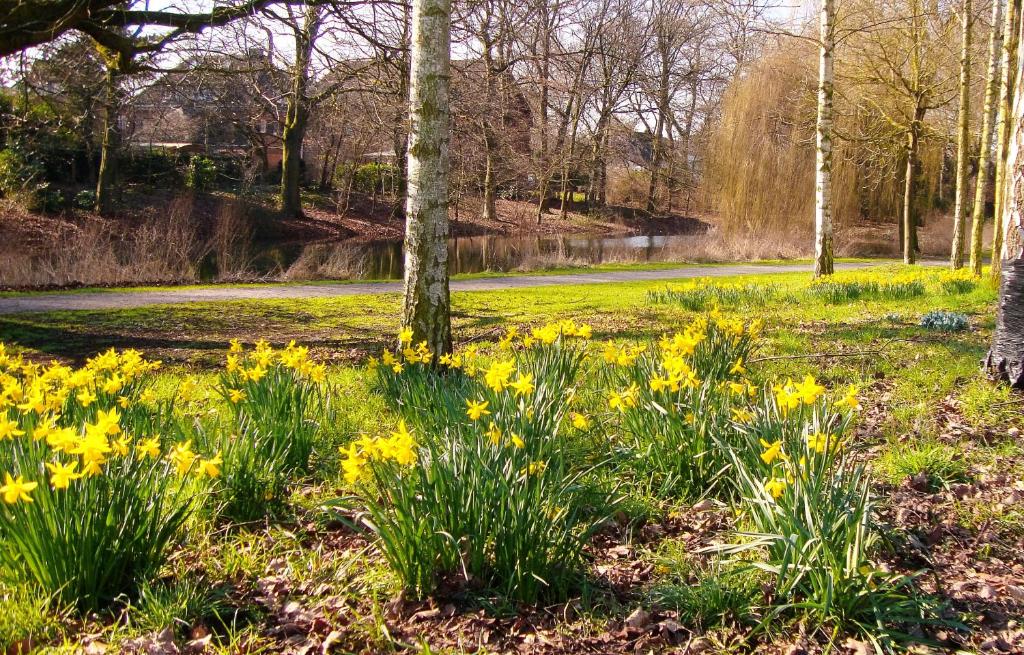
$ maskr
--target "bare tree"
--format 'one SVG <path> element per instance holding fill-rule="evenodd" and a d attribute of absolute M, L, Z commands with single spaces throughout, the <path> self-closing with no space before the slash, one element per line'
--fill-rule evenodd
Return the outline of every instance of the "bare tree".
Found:
<path fill-rule="evenodd" d="M 972 220 L 969 267 L 975 276 L 980 276 L 982 271 L 983 229 L 986 197 L 990 170 L 992 166 L 991 156 L 993 132 L 1000 86 L 1000 62 L 1003 28 L 1002 20 L 1004 0 L 992 0 L 992 13 L 988 54 L 988 63 L 984 101 L 979 161 L 972 212 Z"/>
<path fill-rule="evenodd" d="M 960 91 L 958 108 L 957 133 L 956 192 L 954 210 L 954 223 L 950 266 L 955 270 L 963 267 L 963 259 L 968 183 L 968 167 L 969 149 L 971 56 L 972 8 L 971 0 L 962 0 L 961 11 Z"/>

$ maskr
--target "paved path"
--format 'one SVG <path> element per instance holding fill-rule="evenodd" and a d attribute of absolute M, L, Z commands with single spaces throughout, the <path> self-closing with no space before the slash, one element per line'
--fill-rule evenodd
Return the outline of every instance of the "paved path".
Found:
<path fill-rule="evenodd" d="M 142 291 L 105 291 L 70 293 L 51 293 L 32 295 L 0 297 L 0 315 L 33 312 L 76 310 L 104 310 L 134 308 L 155 305 L 214 301 L 319 298 L 397 292 L 401 291 L 401 282 L 350 283 L 270 284 L 262 286 L 188 288 Z M 575 285 L 676 279 L 810 271 L 810 264 L 793 264 L 771 265 L 744 264 L 706 267 L 693 266 L 665 269 L 561 274 L 555 275 L 529 275 L 456 280 L 451 282 L 451 291 L 484 291 L 569 284 Z M 837 263 L 836 269 L 854 269 L 874 265 L 869 263 Z"/>

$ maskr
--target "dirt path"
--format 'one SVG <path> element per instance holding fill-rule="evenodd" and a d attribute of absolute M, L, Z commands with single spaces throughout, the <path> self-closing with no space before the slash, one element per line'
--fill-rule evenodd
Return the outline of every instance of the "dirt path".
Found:
<path fill-rule="evenodd" d="M 35 312 L 86 310 L 114 310 L 166 304 L 247 300 L 314 298 L 400 292 L 403 283 L 395 282 L 276 284 L 259 286 L 191 288 L 137 291 L 95 291 L 72 293 L 47 293 L 0 298 L 0 315 Z M 512 288 L 664 280 L 741 275 L 811 271 L 811 264 L 788 264 L 774 265 L 740 264 L 713 267 L 685 266 L 671 269 L 578 273 L 550 275 L 528 275 L 456 280 L 451 283 L 451 291 L 492 291 Z M 847 270 L 876 265 L 872 263 L 842 263 L 835 265 L 837 269 Z"/>

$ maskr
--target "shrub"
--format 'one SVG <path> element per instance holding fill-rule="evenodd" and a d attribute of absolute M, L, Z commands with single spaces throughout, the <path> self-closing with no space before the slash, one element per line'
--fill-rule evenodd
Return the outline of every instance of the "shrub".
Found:
<path fill-rule="evenodd" d="M 92 190 L 86 189 L 78 192 L 74 198 L 74 204 L 76 208 L 89 210 L 93 209 L 96 203 L 96 193 Z"/>
<path fill-rule="evenodd" d="M 774 614 L 793 611 L 811 620 L 815 626 L 859 632 L 884 645 L 907 638 L 901 631 L 906 625 L 930 621 L 926 605 L 913 591 L 912 578 L 888 573 L 874 561 L 881 537 L 869 481 L 863 465 L 849 453 L 849 440 L 844 436 L 851 416 L 838 410 L 838 406 L 857 407 L 854 388 L 836 403 L 826 399 L 825 390 L 810 376 L 800 383 L 789 382 L 764 392 L 750 419 L 738 426 L 746 437 L 746 448 L 731 448 L 734 470 L 732 478 L 743 501 L 741 508 L 749 530 L 739 532 L 734 543 L 714 549 L 734 555 L 757 552 L 750 564 L 774 577 Z"/>
<path fill-rule="evenodd" d="M 315 446 L 319 426 L 312 416 L 314 407 L 320 407 L 319 385 L 325 380 L 325 365 L 313 363 L 308 356 L 308 349 L 292 342 L 278 352 L 261 339 L 249 353 L 237 340 L 232 340 L 225 370 L 221 373 L 216 389 L 230 407 L 233 423 L 231 432 L 208 428 L 203 433 L 212 436 L 223 455 L 225 473 L 217 482 L 225 516 L 239 521 L 249 521 L 262 517 L 283 502 L 293 479 L 309 472 L 311 455 Z"/>
<path fill-rule="evenodd" d="M 670 285 L 661 291 L 653 290 L 647 293 L 647 302 L 662 304 L 675 304 L 692 311 L 702 311 L 718 307 L 736 307 L 742 305 L 761 304 L 769 301 L 777 295 L 779 289 L 778 285 L 713 283 L 705 278 L 680 285 Z"/>
<path fill-rule="evenodd" d="M 638 480 L 648 487 L 647 492 L 659 497 L 683 497 L 691 499 L 714 493 L 722 475 L 729 466 L 728 452 L 718 446 L 718 440 L 728 426 L 734 409 L 734 398 L 744 401 L 755 388 L 746 380 L 744 364 L 761 329 L 758 321 L 746 326 L 741 322 L 716 315 L 696 320 L 682 332 L 662 339 L 656 348 L 619 347 L 609 343 L 602 354 L 606 363 L 613 365 L 608 405 L 619 416 L 624 431 L 630 438 L 619 458 Z"/>
<path fill-rule="evenodd" d="M 197 190 L 205 190 L 211 188 L 217 178 L 219 170 L 217 164 L 210 158 L 200 155 L 193 155 L 189 160 L 188 164 L 185 170 L 184 179 L 186 187 Z"/>
<path fill-rule="evenodd" d="M 978 284 L 978 279 L 974 277 L 973 273 L 966 269 L 962 269 L 954 271 L 944 271 L 939 277 L 939 285 L 943 292 L 950 295 L 954 295 L 968 293 L 974 290 Z"/>
<path fill-rule="evenodd" d="M 586 349 L 572 338 L 590 335 L 587 327 L 562 322 L 532 331 L 511 355 L 482 366 L 475 353 L 446 356 L 432 368 L 433 355 L 423 346 L 413 347 L 407 334 L 402 335 L 403 350 L 396 356 L 386 351 L 382 363 L 374 362 L 382 389 L 403 392 L 399 407 L 414 429 L 404 421 L 389 437 L 363 438 L 347 446 L 343 465 L 348 481 L 356 485 L 369 511 L 368 526 L 378 535 L 385 557 L 411 591 L 427 595 L 450 575 L 497 591 L 509 599 L 531 604 L 541 598 L 562 598 L 582 580 L 583 548 L 600 521 L 588 513 L 589 492 L 581 482 L 584 472 L 571 466 L 563 431 L 567 416 L 566 396 L 571 395 Z M 440 379 L 458 379 L 452 388 L 459 391 L 433 396 Z M 505 343 L 510 348 L 517 334 L 514 330 Z"/>
<path fill-rule="evenodd" d="M 927 329 L 949 332 L 954 332 L 963 331 L 969 328 L 969 321 L 966 315 L 959 313 L 940 310 L 929 312 L 921 317 L 920 326 Z"/>
<path fill-rule="evenodd" d="M 136 351 L 107 352 L 90 360 L 84 368 L 74 370 L 56 363 L 44 369 L 7 355 L 0 346 L 0 379 L 3 387 L 0 416 L 8 443 L 0 453 L 0 468 L 4 473 L 0 514 L 0 561 L 31 578 L 44 592 L 84 611 L 105 607 L 123 595 L 129 596 L 164 563 L 168 550 L 193 508 L 190 473 L 216 475 L 185 441 L 167 449 L 154 429 L 165 424 L 171 410 L 169 404 L 155 404 L 147 387 L 147 374 L 159 366 L 159 362 L 147 362 Z"/>

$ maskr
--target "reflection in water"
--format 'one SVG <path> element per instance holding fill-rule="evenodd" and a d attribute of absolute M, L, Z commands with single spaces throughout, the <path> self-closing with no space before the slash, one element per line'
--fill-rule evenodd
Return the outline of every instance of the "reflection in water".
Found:
<path fill-rule="evenodd" d="M 642 262 L 663 260 L 669 252 L 683 251 L 700 236 L 690 235 L 669 235 L 602 237 L 580 235 L 494 236 L 455 237 L 449 241 L 450 270 L 454 274 L 490 271 L 499 272 L 571 265 L 589 265 L 613 262 Z M 381 241 L 365 243 L 345 242 L 276 246 L 260 251 L 254 260 L 254 267 L 262 274 L 279 275 L 289 279 L 402 279 L 404 261 L 401 241 Z"/>

